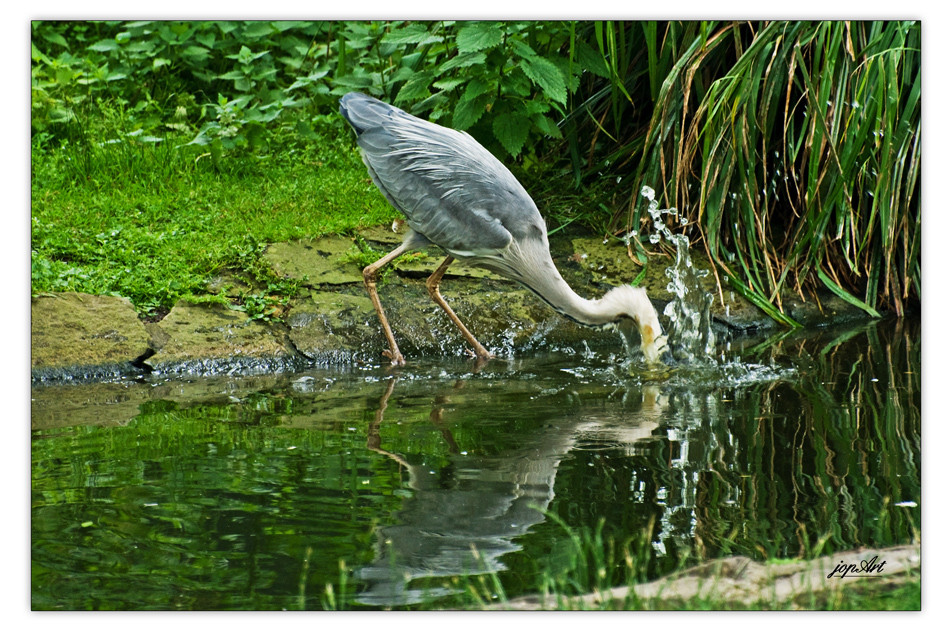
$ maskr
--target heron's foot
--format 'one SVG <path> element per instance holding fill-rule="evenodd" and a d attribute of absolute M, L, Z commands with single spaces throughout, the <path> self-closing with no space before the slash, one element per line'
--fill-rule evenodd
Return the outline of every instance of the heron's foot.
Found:
<path fill-rule="evenodd" d="M 477 350 L 473 350 L 469 348 L 466 348 L 465 351 L 470 357 L 476 359 L 481 363 L 483 363 L 489 360 L 496 358 L 496 356 L 483 348 Z"/>
<path fill-rule="evenodd" d="M 382 351 L 382 355 L 391 360 L 391 366 L 401 366 L 405 365 L 405 360 L 402 354 L 396 349 L 395 354 L 391 349 L 386 349 Z"/>

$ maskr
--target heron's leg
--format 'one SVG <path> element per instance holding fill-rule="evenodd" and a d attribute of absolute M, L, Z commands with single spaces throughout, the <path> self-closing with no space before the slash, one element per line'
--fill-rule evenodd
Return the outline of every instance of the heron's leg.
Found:
<path fill-rule="evenodd" d="M 391 349 L 382 352 L 391 360 L 392 365 L 404 365 L 405 361 L 399 349 L 379 299 L 376 288 L 376 283 L 379 271 L 408 249 L 407 245 L 404 243 L 381 258 L 376 262 L 366 267 L 363 271 L 364 284 L 381 323 L 384 334 Z"/>
<path fill-rule="evenodd" d="M 446 313 L 453 322 L 458 328 L 466 340 L 475 350 L 476 355 L 480 359 L 490 359 L 495 357 L 487 351 L 469 331 L 454 312 L 441 295 L 439 288 L 439 284 L 447 268 L 455 259 L 451 256 L 447 256 L 432 275 L 427 279 L 426 284 L 427 289 L 430 296 Z"/>

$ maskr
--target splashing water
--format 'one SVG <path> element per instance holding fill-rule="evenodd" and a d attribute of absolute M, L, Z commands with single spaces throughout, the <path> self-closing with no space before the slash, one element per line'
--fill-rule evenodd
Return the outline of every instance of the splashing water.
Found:
<path fill-rule="evenodd" d="M 664 239 L 674 245 L 676 252 L 674 263 L 664 271 L 670 280 L 666 289 L 673 297 L 662 313 L 669 319 L 668 346 L 674 360 L 680 363 L 715 363 L 715 335 L 712 329 L 710 311 L 713 295 L 702 288 L 701 279 L 707 276 L 710 271 L 697 269 L 692 263 L 689 254 L 689 239 L 683 234 L 673 234 L 663 219 L 663 215 L 678 216 L 677 208 L 660 209 L 653 188 L 644 185 L 640 193 L 649 203 L 647 210 L 653 220 L 654 231 L 650 236 L 650 241 L 655 244 Z M 681 226 L 687 222 L 683 216 L 680 220 Z"/>

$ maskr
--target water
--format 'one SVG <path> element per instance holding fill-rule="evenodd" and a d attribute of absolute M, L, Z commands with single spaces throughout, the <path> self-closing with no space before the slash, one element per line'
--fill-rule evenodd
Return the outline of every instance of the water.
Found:
<path fill-rule="evenodd" d="M 717 342 L 685 237 L 671 235 L 653 198 L 645 191 L 658 235 L 674 244 L 678 255 L 667 273 L 672 301 L 666 312 L 673 369 L 643 373 L 635 360 L 616 356 L 622 346 L 562 348 L 483 365 L 445 358 L 415 360 L 406 369 L 342 368 L 263 376 L 141 380 L 33 387 L 32 494 L 32 602 L 34 609 L 277 609 L 471 607 L 477 602 L 538 592 L 543 583 L 568 593 L 664 576 L 680 567 L 724 555 L 791 558 L 916 541 L 920 531 L 920 322 L 912 320 Z"/>
<path fill-rule="evenodd" d="M 911 542 L 920 528 L 920 326 L 916 321 L 887 321 L 865 326 L 732 344 L 731 363 L 682 367 L 658 379 L 632 371 L 604 348 L 590 348 L 587 357 L 561 352 L 493 362 L 474 372 L 470 361 L 418 360 L 406 369 L 324 370 L 260 377 L 126 382 L 34 387 L 32 458 L 32 604 L 37 609 L 268 609 L 374 608 L 465 605 L 468 580 L 495 574 L 508 597 L 536 590 L 540 576 L 574 575 L 573 535 L 599 530 L 616 551 L 606 568 L 608 581 L 623 582 L 626 551 L 645 580 L 699 560 L 728 554 L 792 556 Z"/>

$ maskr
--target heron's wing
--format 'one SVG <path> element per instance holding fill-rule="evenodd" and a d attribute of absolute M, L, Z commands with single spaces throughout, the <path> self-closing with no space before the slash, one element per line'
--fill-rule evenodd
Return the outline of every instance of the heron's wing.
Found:
<path fill-rule="evenodd" d="M 341 111 L 357 132 L 364 160 L 374 181 L 390 202 L 405 215 L 411 228 L 454 255 L 465 258 L 488 256 L 505 248 L 514 239 L 547 239 L 544 222 L 531 198 L 509 170 L 469 135 L 421 120 L 393 107 L 364 95 L 348 94 L 341 101 Z"/>

